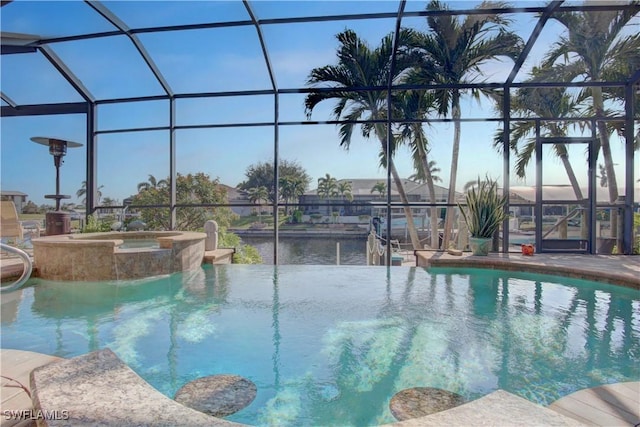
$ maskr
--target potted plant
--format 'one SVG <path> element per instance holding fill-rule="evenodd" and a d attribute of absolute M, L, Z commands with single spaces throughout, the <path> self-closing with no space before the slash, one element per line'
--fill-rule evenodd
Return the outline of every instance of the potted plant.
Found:
<path fill-rule="evenodd" d="M 466 196 L 466 208 L 459 206 L 471 236 L 470 241 L 470 245 L 473 255 L 481 255 L 486 256 L 490 249 L 493 236 L 501 224 L 507 217 L 504 207 L 507 205 L 507 195 L 500 196 L 498 192 L 498 187 L 497 182 L 488 178 L 484 180 L 478 179 L 477 183 L 468 190 Z"/>

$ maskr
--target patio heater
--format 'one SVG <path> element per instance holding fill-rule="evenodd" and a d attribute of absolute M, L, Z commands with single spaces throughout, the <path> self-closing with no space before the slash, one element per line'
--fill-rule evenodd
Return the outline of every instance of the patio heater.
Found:
<path fill-rule="evenodd" d="M 55 199 L 55 212 L 46 212 L 46 235 L 70 234 L 71 230 L 70 221 L 70 213 L 61 211 L 60 206 L 61 199 L 70 199 L 71 195 L 60 195 L 60 167 L 63 163 L 63 158 L 66 154 L 68 148 L 82 147 L 82 144 L 70 141 L 63 140 L 55 138 L 39 137 L 31 137 L 32 141 L 49 147 L 49 153 L 54 157 L 54 165 L 56 169 L 56 193 L 53 195 L 44 195 L 48 199 Z"/>

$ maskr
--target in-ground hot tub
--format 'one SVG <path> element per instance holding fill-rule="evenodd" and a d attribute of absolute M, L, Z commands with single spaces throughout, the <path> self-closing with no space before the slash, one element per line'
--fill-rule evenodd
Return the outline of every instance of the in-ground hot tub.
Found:
<path fill-rule="evenodd" d="M 48 236 L 32 240 L 34 251 L 34 262 L 38 276 L 48 280 L 82 281 L 133 279 L 195 269 L 202 264 L 204 254 L 206 234 L 197 232 L 167 231 L 144 231 L 140 232 L 111 232 Z"/>

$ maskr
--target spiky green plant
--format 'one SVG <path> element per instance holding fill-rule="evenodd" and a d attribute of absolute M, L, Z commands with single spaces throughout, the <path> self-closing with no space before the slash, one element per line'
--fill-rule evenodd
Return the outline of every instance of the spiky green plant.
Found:
<path fill-rule="evenodd" d="M 507 201 L 507 195 L 500 196 L 498 193 L 498 186 L 496 181 L 488 178 L 482 180 L 478 177 L 477 184 L 473 186 L 467 191 L 466 198 L 466 209 L 460 205 L 458 205 L 472 237 L 481 238 L 491 238 L 504 220 L 509 216 L 504 211 Z"/>

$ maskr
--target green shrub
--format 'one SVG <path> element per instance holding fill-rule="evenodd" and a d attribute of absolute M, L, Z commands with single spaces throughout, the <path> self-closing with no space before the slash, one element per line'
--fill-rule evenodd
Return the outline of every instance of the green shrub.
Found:
<path fill-rule="evenodd" d="M 219 233 L 219 240 L 218 247 L 235 248 L 235 252 L 233 258 L 233 263 L 238 264 L 262 264 L 263 260 L 257 249 L 254 247 L 243 243 L 238 235 L 227 231 L 222 227 Z"/>
<path fill-rule="evenodd" d="M 82 229 L 82 233 L 105 232 L 111 231 L 111 222 L 102 220 L 98 218 L 95 214 L 87 216 L 87 221 L 86 225 Z"/>
<path fill-rule="evenodd" d="M 301 210 L 294 210 L 292 214 L 292 221 L 295 225 L 296 224 L 302 223 L 302 220 L 303 214 Z"/>

